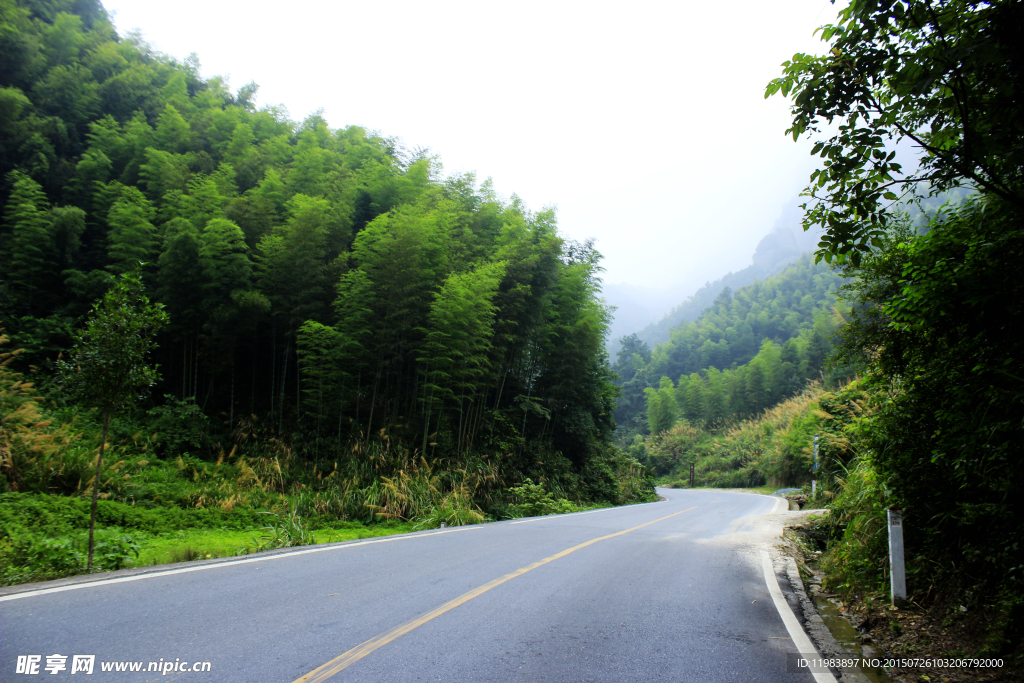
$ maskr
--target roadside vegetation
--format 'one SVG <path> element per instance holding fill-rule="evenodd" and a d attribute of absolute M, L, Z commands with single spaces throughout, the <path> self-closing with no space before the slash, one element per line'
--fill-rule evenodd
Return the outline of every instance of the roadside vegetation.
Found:
<path fill-rule="evenodd" d="M 423 458 L 416 460 L 385 432 L 368 443 L 352 443 L 352 458 L 317 469 L 297 457 L 293 449 L 274 439 L 260 440 L 245 432 L 228 452 L 221 451 L 216 459 L 205 459 L 186 453 L 170 459 L 153 455 L 159 434 L 142 420 L 167 421 L 167 410 L 156 409 L 154 415 L 123 416 L 113 422 L 107 462 L 99 477 L 94 566 L 98 571 L 237 555 L 284 547 L 358 539 L 505 518 L 571 512 L 594 507 L 566 497 L 572 493 L 525 478 L 517 487 L 502 478 L 502 458 L 464 460 L 449 469 Z M 41 397 L 25 376 L 10 369 L 16 352 L 0 352 L 0 469 L 4 491 L 0 496 L 0 581 L 3 585 L 56 578 L 85 572 L 92 488 L 102 427 L 95 413 L 70 406 L 57 407 Z M 606 505 L 650 500 L 649 485 L 639 465 L 623 460 L 625 473 Z M 184 406 L 175 420 L 183 430 L 198 418 L 190 406 Z"/>
<path fill-rule="evenodd" d="M 1024 543 L 1024 499 L 1019 494 L 1024 484 L 1024 352 L 1021 335 L 1021 279 L 1015 275 L 1024 252 L 1024 163 L 1021 125 L 1004 126 L 1004 120 L 1020 121 L 1021 55 L 1016 46 L 1024 10 L 1017 2 L 913 2 L 900 3 L 853 2 L 840 13 L 839 25 L 821 29 L 832 50 L 822 57 L 795 56 L 766 91 L 792 97 L 792 136 L 811 135 L 823 164 L 812 176 L 804 224 L 825 227 L 819 256 L 837 265 L 852 282 L 847 294 L 854 314 L 841 333 L 841 358 L 862 371 L 868 399 L 861 414 L 847 417 L 843 435 L 850 456 L 829 473 L 836 480 L 829 516 L 831 545 L 823 561 L 830 585 L 845 595 L 883 594 L 887 581 L 884 508 L 904 509 L 908 591 L 914 608 L 968 637 L 978 654 L 1002 654 L 1019 666 L 1024 660 Z M 933 213 L 925 230 L 914 230 L 895 203 L 952 189 L 973 189 L 977 194 Z M 917 169 L 904 169 L 887 146 L 889 140 L 904 140 L 922 151 Z M 816 129 L 819 119 L 844 121 L 829 138 Z"/>
<path fill-rule="evenodd" d="M 668 482 L 682 481 L 691 461 L 697 465 L 698 482 L 721 486 L 769 485 L 806 487 L 813 475 L 818 481 L 819 503 L 829 510 L 806 534 L 817 542 L 825 589 L 865 617 L 866 629 L 888 629 L 883 641 L 899 656 L 1003 656 L 1006 670 L 957 672 L 955 680 L 1017 680 L 1024 660 L 1024 497 L 1024 382 L 1020 263 L 1024 255 L 1024 161 L 1019 122 L 1022 65 L 1016 45 L 1024 7 L 1010 1 L 871 3 L 853 0 L 821 34 L 832 48 L 823 56 L 795 55 L 765 91 L 792 99 L 792 137 L 811 136 L 822 162 L 806 191 L 805 228 L 823 232 L 817 256 L 844 278 L 838 307 L 844 319 L 833 336 L 824 387 L 809 386 L 773 406 L 715 421 L 694 419 L 671 378 L 646 391 L 650 436 L 632 437 L 631 451 Z M 909 607 L 896 613 L 888 604 L 887 509 L 903 509 Z M 891 148 L 896 139 L 915 145 L 922 153 L 917 169 L 903 169 Z M 819 470 L 811 474 L 811 436 L 819 435 Z M 675 419 L 659 421 L 665 405 L 676 407 Z M 826 137 L 819 122 L 842 122 Z M 921 637 L 900 638 L 903 628 Z M 902 671 L 914 681 L 924 673 Z"/>

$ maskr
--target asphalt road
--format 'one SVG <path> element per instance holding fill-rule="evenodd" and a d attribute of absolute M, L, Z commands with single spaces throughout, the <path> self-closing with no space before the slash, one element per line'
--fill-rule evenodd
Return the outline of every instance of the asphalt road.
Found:
<path fill-rule="evenodd" d="M 155 681 L 288 683 L 292 681 L 379 681 L 514 682 L 740 681 L 802 683 L 813 680 L 809 673 L 786 673 L 786 654 L 797 651 L 768 591 L 760 556 L 778 531 L 775 498 L 718 491 L 659 490 L 668 500 L 644 505 L 443 530 L 193 566 L 145 574 L 117 574 L 60 584 L 37 584 L 34 591 L 0 595 L 0 681 Z M 75 654 L 95 655 L 92 675 L 71 671 Z M 39 654 L 38 675 L 17 673 L 18 657 Z M 168 663 L 209 662 L 209 671 L 162 671 Z M 101 671 L 104 662 L 141 662 L 142 672 Z M 47 673 L 47 656 L 66 655 L 65 670 Z M 145 670 L 155 661 L 159 672 Z"/>

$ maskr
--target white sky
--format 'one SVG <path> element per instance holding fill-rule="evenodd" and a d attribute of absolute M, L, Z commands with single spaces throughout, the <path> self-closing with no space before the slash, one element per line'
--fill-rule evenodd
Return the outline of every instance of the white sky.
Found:
<path fill-rule="evenodd" d="M 518 194 L 533 209 L 556 205 L 562 233 L 577 240 L 593 236 L 605 258 L 605 282 L 674 289 L 710 280 L 748 265 L 755 245 L 804 185 L 815 164 L 808 142 L 785 137 L 789 106 L 779 95 L 765 101 L 762 90 L 795 52 L 822 52 L 826 45 L 811 34 L 817 26 L 834 21 L 837 10 L 826 0 L 735 0 L 731 2 L 532 2 L 348 0 L 275 2 L 224 0 L 103 0 L 121 34 L 136 27 L 156 49 L 180 59 L 198 52 L 204 76 L 225 75 L 233 91 L 252 80 L 259 84 L 258 104 L 284 104 L 297 121 L 321 107 L 332 128 L 356 124 L 399 138 L 411 149 L 421 145 L 440 155 L 446 172 L 475 170 L 479 180 L 491 176 L 500 195 Z"/>

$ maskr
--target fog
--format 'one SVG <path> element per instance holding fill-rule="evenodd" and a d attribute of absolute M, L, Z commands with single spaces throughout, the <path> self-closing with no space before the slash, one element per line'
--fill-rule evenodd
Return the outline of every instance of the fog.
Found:
<path fill-rule="evenodd" d="M 445 173 L 474 171 L 480 180 L 490 176 L 500 196 L 518 195 L 533 209 L 556 206 L 562 234 L 580 240 L 593 237 L 604 258 L 606 292 L 626 291 L 641 298 L 656 318 L 705 282 L 749 265 L 754 248 L 805 184 L 814 165 L 809 142 L 784 136 L 789 120 L 787 102 L 779 96 L 764 100 L 763 89 L 795 52 L 823 52 L 824 45 L 812 32 L 835 18 L 837 9 L 826 0 L 715 3 L 401 2 L 264 2 L 107 0 L 120 33 L 136 28 L 156 49 L 180 60 L 196 51 L 205 77 L 224 75 L 234 90 L 253 80 L 260 85 L 258 104 L 284 104 L 298 121 L 320 108 L 332 127 L 358 124 L 401 139 L 408 148 L 428 147 L 442 159 Z"/>

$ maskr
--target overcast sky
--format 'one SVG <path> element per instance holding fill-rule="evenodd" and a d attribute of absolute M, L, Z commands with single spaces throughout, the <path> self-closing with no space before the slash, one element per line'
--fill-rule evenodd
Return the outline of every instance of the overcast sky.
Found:
<path fill-rule="evenodd" d="M 234 91 L 251 80 L 259 84 L 258 104 L 284 104 L 297 121 L 321 107 L 332 128 L 356 124 L 399 138 L 410 148 L 427 147 L 440 156 L 446 173 L 475 170 L 479 179 L 491 176 L 500 195 L 518 194 L 533 209 L 556 205 L 561 232 L 575 239 L 595 238 L 604 260 L 606 282 L 672 288 L 712 279 L 748 265 L 754 246 L 805 184 L 814 164 L 809 145 L 784 136 L 789 110 L 780 95 L 765 101 L 763 87 L 795 52 L 822 52 L 825 45 L 812 33 L 817 26 L 834 21 L 837 9 L 825 0 L 767 0 L 727 2 L 534 2 L 345 0 L 273 2 L 225 0 L 103 0 L 121 34 L 137 28 L 156 49 L 180 59 L 196 51 L 205 77 L 224 75 Z"/>

